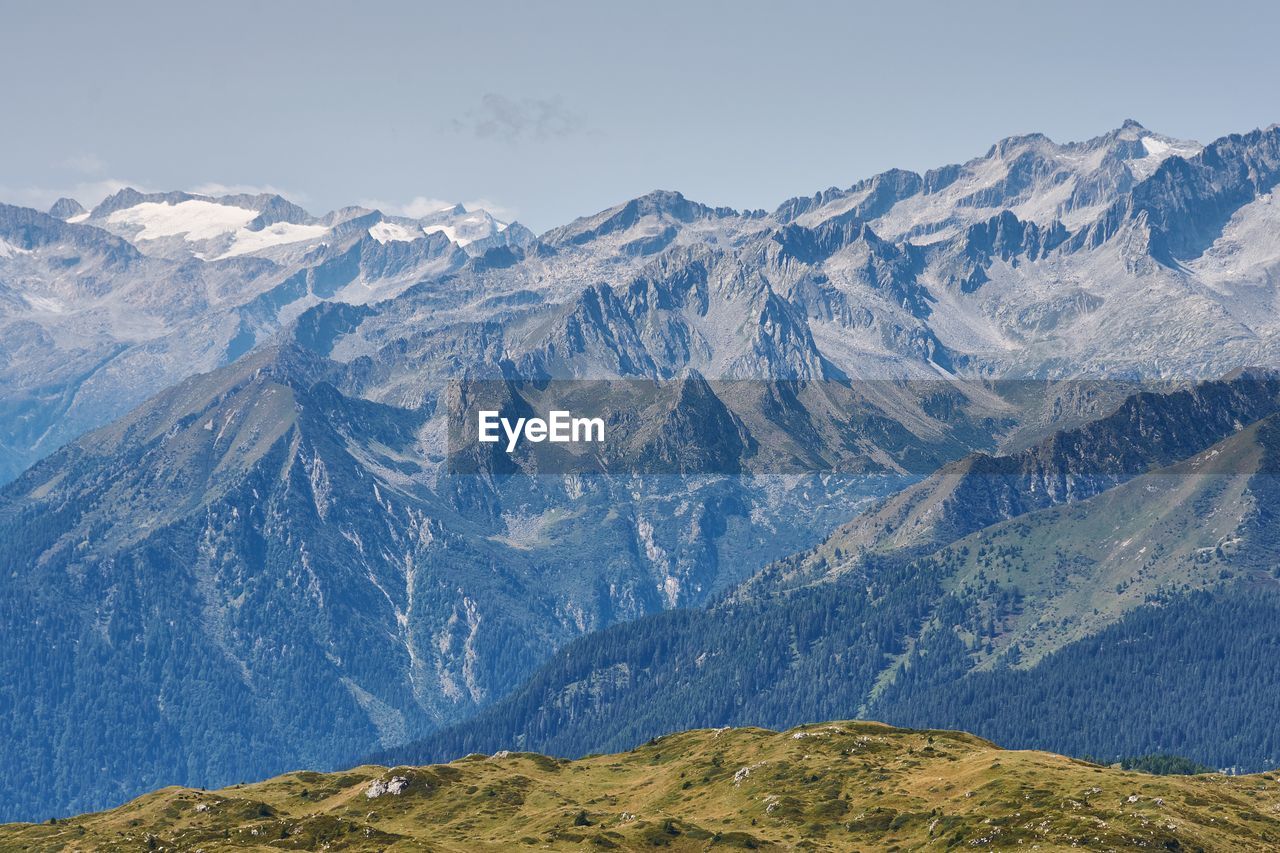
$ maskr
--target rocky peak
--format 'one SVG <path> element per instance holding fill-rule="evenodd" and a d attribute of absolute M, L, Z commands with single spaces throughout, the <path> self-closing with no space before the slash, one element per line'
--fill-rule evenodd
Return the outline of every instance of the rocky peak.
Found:
<path fill-rule="evenodd" d="M 61 197 L 49 208 L 49 214 L 55 218 L 65 221 L 75 216 L 82 214 L 86 211 L 81 204 L 74 199 L 66 197 Z"/>

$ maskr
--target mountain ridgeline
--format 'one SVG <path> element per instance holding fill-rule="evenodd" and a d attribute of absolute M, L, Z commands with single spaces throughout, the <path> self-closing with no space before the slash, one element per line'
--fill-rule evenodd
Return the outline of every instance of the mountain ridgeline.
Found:
<path fill-rule="evenodd" d="M 677 727 L 739 723 L 776 725 L 873 713 L 922 725 L 963 723 L 977 685 L 1059 703 L 1062 713 L 988 718 L 1004 741 L 1114 756 L 1173 750 L 1210 765 L 1263 766 L 1276 750 L 1251 728 L 1268 708 L 1267 630 L 1244 616 L 1272 606 L 1270 477 L 1280 358 L 1280 260 L 1272 195 L 1280 176 L 1280 127 L 1224 137 L 1203 146 L 1128 123 L 1088 141 L 1060 144 L 1036 133 L 1000 141 L 982 156 L 919 174 L 898 170 L 782 203 L 773 211 L 734 211 L 659 190 L 539 234 L 458 205 L 413 218 L 352 206 L 317 216 L 276 195 L 120 192 L 92 207 L 64 198 L 47 213 L 0 204 L 0 663 L 0 717 L 14 736 L 0 763 L 1 818 L 100 808 L 163 784 L 218 785 L 385 750 L 430 757 L 517 745 L 567 754 L 626 747 Z M 609 441 L 551 456 L 477 444 L 467 426 L 478 405 L 518 415 L 558 407 L 606 418 Z M 1184 666 L 1210 668 L 1213 647 L 1249 679 L 1191 682 L 1132 727 L 1133 698 Z M 1151 634 L 1151 669 L 1084 702 L 1085 649 L 1129 667 L 1137 629 Z M 1239 726 L 1216 741 L 1188 722 L 1191 703 L 1240 702 Z M 1231 644 L 1172 642 L 1176 624 L 1224 630 L 1236 622 Z M 1072 713 L 1105 720 L 1073 740 Z"/>

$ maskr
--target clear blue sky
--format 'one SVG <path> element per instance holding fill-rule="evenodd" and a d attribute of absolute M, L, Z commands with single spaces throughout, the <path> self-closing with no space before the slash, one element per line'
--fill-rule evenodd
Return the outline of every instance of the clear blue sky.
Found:
<path fill-rule="evenodd" d="M 675 189 L 706 203 L 769 208 L 788 197 L 854 181 L 894 165 L 918 170 L 975 156 L 1003 135 L 1041 130 L 1057 140 L 1088 138 L 1134 117 L 1155 131 L 1202 140 L 1280 121 L 1280 4 L 1269 2 L 885 2 L 500 2 L 223 2 L 213 3 L 5 2 L 0 9 L 0 201 L 45 205 L 57 194 L 74 191 L 88 204 L 119 183 L 154 189 L 242 186 L 278 188 L 316 212 L 368 200 L 411 210 L 413 199 L 486 200 L 538 231 L 655 188 Z"/>

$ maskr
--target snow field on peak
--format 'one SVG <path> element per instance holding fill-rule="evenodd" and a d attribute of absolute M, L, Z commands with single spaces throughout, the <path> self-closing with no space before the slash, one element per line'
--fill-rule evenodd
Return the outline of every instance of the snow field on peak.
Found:
<path fill-rule="evenodd" d="M 378 242 L 384 244 L 388 242 L 409 242 L 421 236 L 418 232 L 399 224 L 387 221 L 382 221 L 368 229 L 369 235 Z"/>
<path fill-rule="evenodd" d="M 459 245 L 464 245 L 468 240 L 459 241 L 456 228 L 449 225 L 432 225 L 423 227 L 424 234 L 443 233 L 449 241 Z"/>
<path fill-rule="evenodd" d="M 1128 162 L 1129 169 L 1136 179 L 1142 180 L 1153 174 L 1162 162 L 1172 156 L 1190 157 L 1198 153 L 1203 148 L 1197 143 L 1180 141 L 1153 135 L 1141 136 L 1141 142 L 1147 153 L 1146 157 L 1134 159 Z"/>
<path fill-rule="evenodd" d="M 143 229 L 135 236 L 136 240 L 151 240 L 180 235 L 189 241 L 212 239 L 241 229 L 260 215 L 257 211 L 209 201 L 192 199 L 175 204 L 146 202 L 109 214 L 107 222 L 116 225 L 136 225 Z"/>
<path fill-rule="evenodd" d="M 260 215 L 256 210 L 206 200 L 192 199 L 173 204 L 166 202 L 146 202 L 109 214 L 107 223 L 117 226 L 136 226 L 142 229 L 132 238 L 137 241 L 148 241 L 179 236 L 188 243 L 230 237 L 231 245 L 222 253 L 207 259 L 213 260 L 250 254 L 281 245 L 315 239 L 329 232 L 326 226 L 278 222 L 257 231 L 250 230 L 247 226 Z"/>
<path fill-rule="evenodd" d="M 439 222 L 423 224 L 416 228 L 385 220 L 371 227 L 367 232 L 380 243 L 395 242 L 408 242 L 426 235 L 441 233 L 451 242 L 460 247 L 506 230 L 508 224 L 495 219 L 481 211 L 467 214 L 461 219 L 451 218 L 446 222 Z"/>
<path fill-rule="evenodd" d="M 283 222 L 279 222 L 257 231 L 253 231 L 243 228 L 236 231 L 232 247 L 218 258 L 232 257 L 257 252 L 275 246 L 316 239 L 327 233 L 329 229 L 323 225 L 306 225 Z"/>

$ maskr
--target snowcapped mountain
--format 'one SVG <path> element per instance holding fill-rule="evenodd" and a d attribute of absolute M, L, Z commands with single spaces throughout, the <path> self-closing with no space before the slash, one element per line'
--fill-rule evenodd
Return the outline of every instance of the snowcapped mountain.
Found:
<path fill-rule="evenodd" d="M 292 253 L 327 243 L 342 225 L 355 221 L 380 243 L 411 242 L 439 233 L 457 246 L 498 244 L 508 225 L 482 210 L 469 211 L 460 204 L 444 208 L 420 219 L 386 216 L 374 210 L 357 207 L 344 208 L 319 219 L 278 195 L 229 195 L 213 197 L 181 192 L 144 194 L 125 188 L 86 212 L 74 200 L 62 199 L 49 213 L 74 224 L 87 223 L 128 239 L 147 255 L 183 259 L 192 257 L 212 261 L 249 255 L 287 258 Z M 520 225 L 515 231 L 525 233 Z"/>
<path fill-rule="evenodd" d="M 528 230 L 458 206 L 433 214 L 420 222 L 396 219 L 371 210 L 350 207 L 318 219 L 277 195 L 203 197 L 186 193 L 149 194 L 124 189 L 87 212 L 74 201 L 61 199 L 48 214 L 0 205 L 0 399 L 11 416 L 0 420 L 0 481 L 11 479 L 26 465 L 78 435 L 120 415 L 158 391 L 190 375 L 226 364 L 277 332 L 306 308 L 328 299 L 360 304 L 390 297 L 416 283 L 463 266 L 472 253 L 529 239 Z M 412 239 L 387 239 L 386 228 L 409 230 L 419 229 Z"/>
<path fill-rule="evenodd" d="M 772 214 L 709 208 L 660 191 L 553 230 L 518 252 L 480 257 L 449 276 L 447 287 L 419 289 L 357 313 L 319 312 L 306 323 L 326 328 L 324 353 L 343 362 L 365 357 L 379 364 L 377 398 L 412 400 L 423 384 L 473 362 L 506 363 L 512 375 L 669 377 L 691 367 L 708 377 L 824 378 L 1069 377 L 1213 377 L 1242 365 L 1271 365 L 1277 362 L 1275 262 L 1266 233 L 1275 181 L 1276 128 L 1221 140 L 1205 148 L 1159 137 L 1131 123 L 1091 142 L 1059 146 L 1038 135 L 999 142 L 983 159 L 923 175 L 892 171 L 851 188 L 787 202 Z M 1208 217 L 1203 245 L 1191 245 L 1184 224 L 1200 215 Z M 1223 182 L 1242 170 L 1252 177 L 1224 190 Z"/>
<path fill-rule="evenodd" d="M 808 198 L 796 198 L 783 204 L 776 213 L 778 220 L 812 227 L 839 216 L 866 221 L 883 237 L 923 245 L 957 236 L 962 230 L 1008 211 L 1020 220 L 1047 226 L 1059 221 L 1070 231 L 1094 221 L 1114 199 L 1151 175 L 1168 156 L 1193 157 L 1203 148 L 1198 143 L 1174 139 L 1153 133 L 1129 119 L 1120 128 L 1085 142 L 1058 144 L 1041 134 L 1010 137 L 997 143 L 983 156 L 964 163 L 931 170 L 923 175 L 895 170 L 864 180 L 845 190 L 831 189 Z"/>
<path fill-rule="evenodd" d="M 856 184 L 786 201 L 771 213 L 707 207 L 672 192 L 654 192 L 536 237 L 483 211 L 447 208 L 415 220 L 352 207 L 317 218 L 278 196 L 117 193 L 88 212 L 69 199 L 55 205 L 56 218 L 8 209 L 0 258 L 3 295 L 0 395 L 24 415 L 0 425 L 8 478 L 34 459 L 194 371 L 213 369 L 273 336 L 316 303 L 383 304 L 333 344 L 335 358 L 377 357 L 372 342 L 411 338 L 442 353 L 485 346 L 480 361 L 512 361 L 517 371 L 576 376 L 671 376 L 691 367 L 706 376 L 873 377 L 1130 375 L 1213 376 L 1242 364 L 1276 363 L 1278 252 L 1266 237 L 1274 226 L 1275 128 L 1200 145 L 1154 134 L 1132 122 L 1087 142 L 1059 144 L 1037 134 L 1002 140 L 980 158 L 919 174 L 894 170 Z M 386 303 L 414 284 L 435 279 L 449 282 Z"/>

